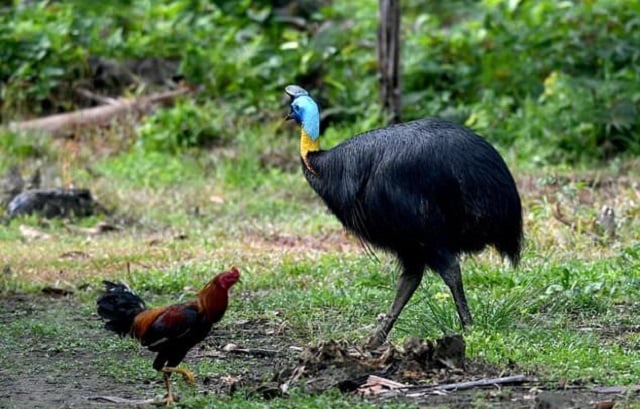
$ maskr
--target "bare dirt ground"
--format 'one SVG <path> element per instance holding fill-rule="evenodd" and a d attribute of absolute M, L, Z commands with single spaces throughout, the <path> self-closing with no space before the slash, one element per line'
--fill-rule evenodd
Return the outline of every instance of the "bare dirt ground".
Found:
<path fill-rule="evenodd" d="M 463 341 L 455 337 L 434 342 L 412 341 L 401 348 L 384 348 L 372 354 L 346 342 L 328 340 L 311 346 L 304 345 L 290 336 L 280 322 L 258 321 L 232 322 L 214 330 L 212 336 L 188 355 L 184 364 L 191 366 L 199 360 L 211 359 L 226 360 L 231 370 L 223 374 L 197 374 L 196 387 L 198 393 L 214 396 L 237 393 L 265 398 L 286 397 L 288 388 L 295 386 L 311 393 L 320 393 L 332 388 L 379 403 L 398 400 L 414 403 L 418 406 L 528 408 L 607 408 L 613 400 L 618 408 L 640 404 L 637 395 L 595 393 L 592 388 L 575 385 L 546 385 L 533 374 L 526 374 L 526 382 L 513 385 L 476 387 L 468 390 L 426 391 L 425 386 L 436 384 L 447 384 L 522 374 L 514 363 L 506 373 L 480 361 L 465 359 Z M 125 360 L 136 354 L 149 355 L 149 366 L 153 357 L 144 350 L 119 351 L 101 350 L 97 343 L 106 336 L 96 315 L 81 309 L 73 298 L 63 297 L 13 295 L 0 300 L 0 324 L 8 325 L 13 333 L 5 335 L 5 340 L 14 339 L 12 323 L 24 323 L 32 328 L 24 332 L 17 343 L 1 348 L 0 383 L 0 408 L 92 408 L 153 407 L 142 403 L 158 397 L 164 390 L 159 376 L 140 383 L 136 380 L 115 379 L 100 367 L 101 359 Z M 395 390 L 380 384 L 365 386 L 370 374 L 378 375 L 386 380 L 412 385 L 410 389 Z M 61 328 L 57 332 L 46 328 Z M 463 361 L 464 369 L 457 368 Z"/>

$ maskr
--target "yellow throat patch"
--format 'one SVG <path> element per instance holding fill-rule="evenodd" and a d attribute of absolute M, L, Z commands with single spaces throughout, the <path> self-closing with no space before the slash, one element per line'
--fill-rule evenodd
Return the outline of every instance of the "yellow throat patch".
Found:
<path fill-rule="evenodd" d="M 310 136 L 302 128 L 301 130 L 300 149 L 300 153 L 303 158 L 305 158 L 308 152 L 313 152 L 319 150 L 319 144 L 318 140 L 312 140 Z"/>
<path fill-rule="evenodd" d="M 319 150 L 319 140 L 312 140 L 310 136 L 302 128 L 301 130 L 300 149 L 300 153 L 303 160 L 308 170 L 315 174 L 317 173 L 310 165 L 307 160 L 307 154 L 310 152 L 314 152 Z"/>

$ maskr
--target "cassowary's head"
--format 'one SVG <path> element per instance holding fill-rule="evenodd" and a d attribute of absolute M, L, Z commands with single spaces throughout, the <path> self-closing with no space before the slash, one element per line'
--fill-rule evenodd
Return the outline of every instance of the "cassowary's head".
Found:
<path fill-rule="evenodd" d="M 319 135 L 319 125 L 320 123 L 319 108 L 315 101 L 310 96 L 308 92 L 302 88 L 296 85 L 290 85 L 285 88 L 286 93 L 293 99 L 290 106 L 290 111 L 286 117 L 286 119 L 293 119 L 301 126 L 303 130 L 312 140 L 316 140 Z"/>

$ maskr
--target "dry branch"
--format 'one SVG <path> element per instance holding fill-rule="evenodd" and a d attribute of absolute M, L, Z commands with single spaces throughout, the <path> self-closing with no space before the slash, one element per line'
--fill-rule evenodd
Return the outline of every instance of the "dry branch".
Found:
<path fill-rule="evenodd" d="M 640 385 L 629 385 L 627 386 L 610 386 L 596 387 L 592 388 L 593 392 L 601 394 L 624 394 L 632 392 L 636 393 L 640 392 Z"/>
<path fill-rule="evenodd" d="M 553 215 L 556 220 L 564 225 L 568 227 L 573 231 L 579 233 L 583 233 L 594 239 L 599 241 L 600 237 L 592 232 L 587 230 L 580 230 L 576 222 L 572 222 L 563 212 L 559 202 L 557 202 L 553 210 Z"/>
<path fill-rule="evenodd" d="M 158 404 L 165 401 L 159 401 L 155 399 L 133 399 L 123 398 L 115 396 L 90 396 L 86 398 L 91 401 L 103 402 L 110 403 L 128 405 L 137 405 Z"/>
<path fill-rule="evenodd" d="M 119 101 L 118 99 L 100 95 L 85 89 L 80 88 L 75 90 L 77 94 L 83 97 L 101 104 L 110 105 L 118 105 Z"/>
<path fill-rule="evenodd" d="M 131 112 L 136 112 L 145 111 L 155 105 L 171 103 L 179 96 L 187 94 L 190 90 L 186 88 L 163 92 L 137 98 L 121 99 L 114 100 L 110 104 L 76 111 L 67 113 L 59 114 L 31 120 L 9 123 L 8 129 L 12 131 L 36 131 L 55 134 L 66 132 L 78 127 L 106 125 L 115 118 Z"/>
<path fill-rule="evenodd" d="M 521 384 L 527 382 L 528 378 L 524 375 L 517 375 L 513 376 L 496 378 L 487 378 L 471 381 L 447 384 L 401 388 L 394 390 L 387 391 L 379 396 L 390 397 L 403 395 L 409 397 L 417 397 L 436 392 L 447 391 L 454 391 L 493 386 L 496 385 L 508 385 Z"/>
<path fill-rule="evenodd" d="M 235 344 L 229 344 L 222 349 L 228 353 L 249 355 L 260 356 L 275 356 L 280 352 L 277 350 L 266 349 L 260 348 L 241 348 L 236 346 L 228 347 Z"/>

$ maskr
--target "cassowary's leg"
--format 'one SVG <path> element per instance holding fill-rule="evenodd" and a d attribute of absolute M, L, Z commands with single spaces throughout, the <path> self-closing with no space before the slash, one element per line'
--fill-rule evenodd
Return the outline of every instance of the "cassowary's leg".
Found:
<path fill-rule="evenodd" d="M 472 317 L 467 302 L 466 297 L 464 292 L 460 266 L 458 260 L 453 257 L 448 266 L 438 271 L 441 276 L 453 295 L 459 317 L 461 321 L 463 328 L 473 324 Z"/>
<path fill-rule="evenodd" d="M 404 268 L 397 285 L 396 295 L 389 313 L 385 317 L 381 325 L 372 336 L 368 339 L 367 347 L 373 349 L 378 347 L 384 343 L 395 322 L 403 309 L 419 285 L 421 281 L 424 269 L 424 265 L 419 264 L 411 265 L 404 263 Z"/>

